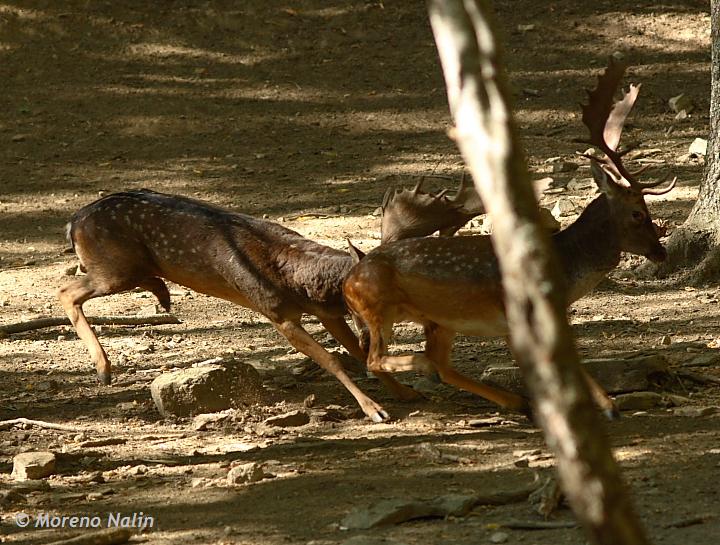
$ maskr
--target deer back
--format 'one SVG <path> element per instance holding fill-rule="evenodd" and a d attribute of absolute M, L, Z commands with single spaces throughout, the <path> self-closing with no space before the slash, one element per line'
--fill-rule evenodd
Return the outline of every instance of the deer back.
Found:
<path fill-rule="evenodd" d="M 489 235 L 408 239 L 383 245 L 370 252 L 350 272 L 343 287 L 357 295 L 348 299 L 372 301 L 380 308 L 394 308 L 396 320 L 431 321 L 466 334 L 495 335 L 505 334 L 503 289 L 497 260 Z M 604 169 L 594 162 L 592 166 L 593 177 L 601 192 L 568 228 L 551 236 L 553 244 L 560 258 L 566 283 L 568 305 L 586 294 L 617 266 L 623 251 L 645 256 L 654 260 L 663 260 L 666 254 L 650 217 L 642 192 L 636 188 L 619 186 Z"/>
<path fill-rule="evenodd" d="M 264 313 L 283 307 L 295 306 L 309 313 L 319 307 L 342 314 L 341 281 L 352 265 L 352 260 L 348 254 L 314 242 L 289 229 L 272 222 L 233 212 L 196 200 L 144 190 L 109 195 L 79 210 L 71 220 L 69 234 L 83 267 L 92 270 L 95 275 L 103 275 L 111 282 L 129 278 L 162 277 L 202 293 L 227 299 Z"/>

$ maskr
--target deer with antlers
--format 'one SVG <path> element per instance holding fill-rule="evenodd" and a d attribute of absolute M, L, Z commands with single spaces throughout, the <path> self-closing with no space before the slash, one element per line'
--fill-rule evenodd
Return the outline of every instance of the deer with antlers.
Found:
<path fill-rule="evenodd" d="M 58 297 L 77 332 L 88 348 L 101 384 L 111 384 L 111 362 L 84 314 L 82 307 L 87 300 L 141 287 L 152 292 L 167 312 L 170 307 L 170 295 L 163 278 L 202 293 L 221 298 L 263 314 L 290 344 L 336 377 L 354 397 L 366 415 L 376 422 L 387 420 L 388 415 L 381 405 L 363 393 L 347 373 L 337 356 L 327 351 L 301 325 L 301 315 L 315 315 L 328 332 L 361 363 L 368 357 L 344 318 L 347 312 L 342 295 L 342 281 L 355 262 L 348 253 L 319 244 L 275 223 L 223 209 L 205 202 L 146 190 L 111 194 L 78 210 L 68 225 L 68 237 L 87 275 L 74 278 L 58 290 Z M 425 193 L 418 184 L 414 190 L 400 192 L 394 202 L 404 204 L 402 215 L 387 214 L 382 229 L 396 240 L 409 236 L 423 236 L 445 227 L 432 219 L 439 205 L 455 218 L 463 213 L 465 189 L 453 198 Z M 386 373 L 379 371 L 378 376 L 393 394 L 401 400 L 415 399 L 418 394 Z"/>
<path fill-rule="evenodd" d="M 519 395 L 482 384 L 463 375 L 452 367 L 451 354 L 454 336 L 458 333 L 479 336 L 508 336 L 501 276 L 489 236 L 462 236 L 457 237 L 415 238 L 384 244 L 370 252 L 349 272 L 343 287 L 346 302 L 352 313 L 369 329 L 368 368 L 374 372 L 396 372 L 414 370 L 432 374 L 436 372 L 444 382 L 479 395 L 509 410 L 528 412 L 527 401 Z M 566 280 L 568 305 L 588 293 L 618 264 L 623 251 L 645 256 L 654 261 L 663 261 L 666 256 L 644 200 L 644 195 L 666 193 L 672 189 L 675 180 L 663 189 L 656 188 L 662 181 L 642 184 L 623 164 L 618 146 L 624 122 L 637 97 L 639 86 L 632 86 L 618 103 L 612 101 L 626 68 L 623 64 L 613 61 L 598 79 L 597 89 L 588 92 L 589 102 L 583 108 L 583 121 L 590 133 L 589 141 L 606 155 L 602 160 L 589 156 L 593 178 L 601 194 L 591 202 L 572 225 L 551 237 L 560 258 Z M 405 355 L 389 355 L 387 350 L 393 324 L 402 320 L 423 324 L 426 340 L 424 352 Z M 596 403 L 610 416 L 618 411 L 600 386 L 586 372 L 586 378 Z"/>

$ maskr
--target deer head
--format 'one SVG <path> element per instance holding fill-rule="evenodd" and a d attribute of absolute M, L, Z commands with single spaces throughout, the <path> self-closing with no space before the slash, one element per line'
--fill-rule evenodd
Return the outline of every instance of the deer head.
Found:
<path fill-rule="evenodd" d="M 625 64 L 611 58 L 608 67 L 599 78 L 596 89 L 588 92 L 588 105 L 582 105 L 582 120 L 588 129 L 591 137 L 587 140 L 605 154 L 601 160 L 591 155 L 584 155 L 590 159 L 593 177 L 599 188 L 608 198 L 619 235 L 622 250 L 644 256 L 653 261 L 663 261 L 667 253 L 658 240 L 658 231 L 652 222 L 643 195 L 660 195 L 668 192 L 675 186 L 676 178 L 663 188 L 657 187 L 666 180 L 667 176 L 658 181 L 642 183 L 636 177 L 646 169 L 631 172 L 622 164 L 622 157 L 629 149 L 623 152 L 617 151 L 624 123 L 638 96 L 640 85 L 631 85 L 620 101 L 614 102 L 613 96 L 619 86 L 626 68 Z"/>
<path fill-rule="evenodd" d="M 447 195 L 447 189 L 434 194 L 425 192 L 421 190 L 422 178 L 412 190 L 389 188 L 384 195 L 382 206 L 381 243 L 386 243 L 407 238 L 426 236 L 438 231 L 445 236 L 451 236 L 471 219 L 486 212 L 479 196 L 472 185 L 467 185 L 463 174 L 458 191 L 451 197 Z"/>

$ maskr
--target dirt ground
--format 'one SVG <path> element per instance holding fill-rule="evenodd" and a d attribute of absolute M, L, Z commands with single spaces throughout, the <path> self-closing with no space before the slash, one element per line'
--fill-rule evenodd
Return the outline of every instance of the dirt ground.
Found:
<path fill-rule="evenodd" d="M 387 187 L 427 176 L 432 188 L 456 185 L 464 165 L 447 133 L 450 123 L 442 78 L 423 3 L 299 0 L 292 2 L 165 1 L 137 2 L 24 0 L 0 2 L 0 299 L 0 324 L 64 314 L 53 294 L 77 259 L 65 251 L 64 226 L 73 211 L 104 193 L 142 187 L 205 199 L 239 211 L 276 220 L 322 243 L 342 249 L 348 236 L 365 250 L 378 244 L 379 218 L 374 214 Z M 528 501 L 476 508 L 469 516 L 422 520 L 363 531 L 344 531 L 340 522 L 349 511 L 391 498 L 431 498 L 448 493 L 509 491 L 550 474 L 553 463 L 540 432 L 529 423 L 462 392 L 438 387 L 421 403 L 399 404 L 371 378 L 358 378 L 359 385 L 398 418 L 378 425 L 357 416 L 352 398 L 332 376 L 310 372 L 313 364 L 290 348 L 263 317 L 224 302 L 171 285 L 174 312 L 182 325 L 101 328 L 100 337 L 116 367 L 113 386 L 99 387 L 85 348 L 70 327 L 54 327 L 0 338 L 0 420 L 21 417 L 64 423 L 77 431 L 57 431 L 29 426 L 0 430 L 0 490 L 9 490 L 13 455 L 28 450 L 51 450 L 59 456 L 57 474 L 2 508 L 0 543 L 43 543 L 83 533 L 79 530 L 19 528 L 16 513 L 95 514 L 142 512 L 155 518 L 156 526 L 141 538 L 147 543 L 287 544 L 390 543 L 484 543 L 504 531 L 508 542 L 541 545 L 586 542 L 579 528 L 529 530 L 501 528 L 510 520 L 543 521 Z M 689 213 L 702 173 L 702 159 L 688 157 L 688 145 L 708 132 L 710 22 L 707 1 L 646 2 L 504 0 L 495 2 L 506 48 L 517 114 L 534 178 L 552 177 L 559 183 L 589 179 L 589 169 L 574 153 L 585 148 L 578 104 L 610 54 L 620 51 L 631 64 L 628 81 L 643 82 L 642 93 L 624 137 L 651 151 L 637 161 L 664 167 L 679 178 L 679 187 L 667 196 L 648 199 L 653 215 L 672 229 Z M 671 406 L 627 413 L 607 431 L 654 543 L 712 544 L 720 542 L 720 414 L 679 417 Z M 688 289 L 671 281 L 639 281 L 631 273 L 640 258 L 627 257 L 599 288 L 573 306 L 571 316 L 581 353 L 588 358 L 661 351 L 674 367 L 720 378 L 718 288 Z M 161 419 L 150 399 L 149 384 L 160 372 L 229 353 L 256 365 L 270 393 L 268 404 L 241 411 L 219 429 L 196 432 L 190 420 Z M 457 367 L 476 377 L 485 365 L 511 361 L 503 341 L 461 337 L 456 344 Z M 134 292 L 88 302 L 87 315 L 133 315 L 155 304 L 148 293 Z M 299 408 L 312 393 L 316 412 L 348 415 L 330 420 L 319 418 L 300 428 L 267 429 L 264 418 Z M 689 406 L 720 406 L 719 386 L 677 379 L 657 390 L 687 398 Z M 276 477 L 248 485 L 227 486 L 228 468 L 254 460 Z M 567 191 L 542 197 L 548 208 L 564 197 L 580 210 L 592 197 L 592 187 L 577 182 Z M 416 326 L 396 326 L 398 351 L 420 350 L 422 338 Z M 694 100 L 695 108 L 686 119 L 676 119 L 666 100 L 682 92 Z M 335 347 L 316 321 L 307 319 L 307 326 L 327 347 Z M 578 170 L 552 173 L 562 160 L 580 165 Z M 561 507 L 549 520 L 573 521 L 570 511 Z M 684 367 L 699 356 L 707 356 L 705 368 Z M 112 439 L 117 445 L 87 446 L 95 439 Z M 471 421 L 501 414 L 482 428 Z"/>

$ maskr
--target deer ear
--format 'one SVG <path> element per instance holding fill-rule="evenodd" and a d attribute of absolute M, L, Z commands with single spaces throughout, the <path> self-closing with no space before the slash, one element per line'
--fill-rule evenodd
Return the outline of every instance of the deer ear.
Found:
<path fill-rule="evenodd" d="M 351 241 L 347 239 L 348 246 L 348 250 L 353 260 L 353 264 L 357 264 L 366 254 L 361 251 L 360 249 L 353 245 Z"/>
<path fill-rule="evenodd" d="M 610 174 L 603 169 L 597 161 L 591 159 L 591 170 L 594 180 L 600 191 L 611 197 L 618 193 L 618 185 L 612 178 Z"/>

